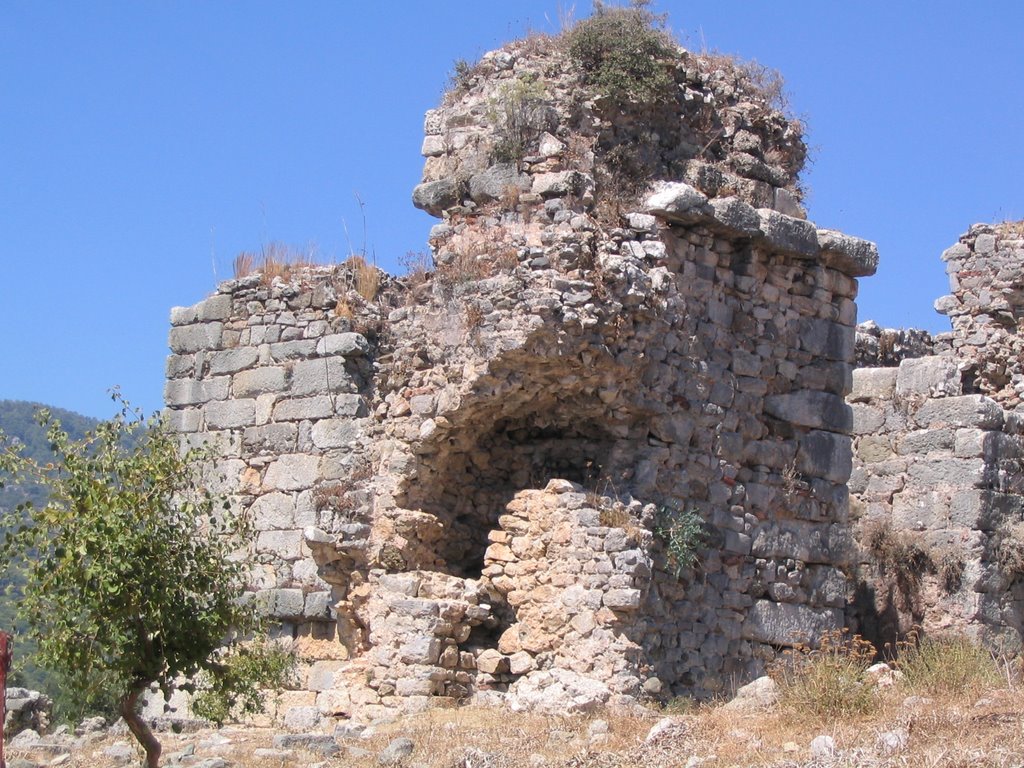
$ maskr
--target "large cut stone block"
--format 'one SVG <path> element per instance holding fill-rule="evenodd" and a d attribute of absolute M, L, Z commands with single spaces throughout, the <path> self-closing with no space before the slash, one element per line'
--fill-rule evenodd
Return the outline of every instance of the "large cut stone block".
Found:
<path fill-rule="evenodd" d="M 255 421 L 255 399 L 242 399 L 240 400 L 227 400 L 211 402 L 205 406 L 204 411 L 207 424 L 211 429 L 231 429 L 253 425 Z"/>
<path fill-rule="evenodd" d="M 870 400 L 886 400 L 891 398 L 895 390 L 895 386 L 898 370 L 894 368 L 858 368 L 853 371 L 853 387 L 849 397 L 850 402 L 862 402 Z"/>
<path fill-rule="evenodd" d="M 843 615 L 841 610 L 834 608 L 824 608 L 816 609 L 803 605 L 773 602 L 768 600 L 759 600 L 752 606 L 742 627 L 742 636 L 746 639 L 773 645 L 794 645 L 798 643 L 808 643 L 815 646 L 825 633 L 838 630 L 842 627 Z"/>
<path fill-rule="evenodd" d="M 175 379 L 165 382 L 164 395 L 166 404 L 170 406 L 196 405 L 215 400 L 223 400 L 228 397 L 229 387 L 229 377 L 221 376 L 202 380 L 188 379 Z"/>
<path fill-rule="evenodd" d="M 781 420 L 797 425 L 847 434 L 852 430 L 852 413 L 842 398 L 831 393 L 809 390 L 768 396 L 765 400 L 765 409 L 767 413 Z"/>
<path fill-rule="evenodd" d="M 957 427 L 977 427 L 983 429 L 999 429 L 1003 425 L 1004 412 L 997 402 L 983 395 L 965 395 L 961 396 L 927 400 L 916 412 L 914 419 L 922 427 L 948 426 Z"/>
<path fill-rule="evenodd" d="M 911 396 L 917 395 L 937 397 L 961 395 L 962 390 L 960 376 L 956 361 L 952 357 L 930 356 L 903 360 L 899 365 L 896 383 L 896 395 Z"/>
<path fill-rule="evenodd" d="M 172 327 L 169 336 L 169 345 L 172 351 L 179 354 L 193 353 L 202 350 L 215 350 L 220 348 L 223 331 L 223 324 L 219 322 L 213 322 Z"/>
<path fill-rule="evenodd" d="M 797 458 L 798 469 L 804 474 L 812 477 L 823 478 L 836 483 L 846 483 L 852 470 L 852 453 L 851 440 L 849 436 L 818 430 L 812 430 L 800 437 Z"/>
<path fill-rule="evenodd" d="M 304 490 L 312 487 L 318 478 L 320 457 L 302 454 L 290 454 L 281 456 L 268 467 L 264 481 L 264 487 L 269 490 Z"/>
<path fill-rule="evenodd" d="M 773 522 L 765 522 L 756 532 L 750 553 L 755 557 L 766 558 L 794 559 L 810 563 L 830 563 L 829 533 L 827 524 L 796 520 L 780 520 Z"/>

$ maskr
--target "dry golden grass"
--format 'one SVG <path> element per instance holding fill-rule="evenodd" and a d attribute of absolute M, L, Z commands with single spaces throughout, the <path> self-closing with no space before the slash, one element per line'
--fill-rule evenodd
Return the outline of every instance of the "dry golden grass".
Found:
<path fill-rule="evenodd" d="M 279 242 L 271 242 L 262 248 L 258 257 L 251 252 L 243 251 L 236 256 L 233 262 L 233 274 L 236 279 L 242 278 L 254 273 L 259 273 L 263 284 L 269 286 L 278 278 L 289 280 L 296 272 L 316 264 L 313 255 L 314 249 L 311 247 L 303 251 Z"/>
<path fill-rule="evenodd" d="M 408 737 L 416 746 L 407 763 L 432 768 L 517 768 L 524 766 L 571 768 L 678 768 L 699 765 L 703 768 L 797 768 L 852 767 L 877 768 L 1009 768 L 1024 765 L 1024 692 L 1011 687 L 907 703 L 906 699 L 914 691 L 904 684 L 882 691 L 870 713 L 831 719 L 801 717 L 782 706 L 770 711 L 731 711 L 712 705 L 697 706 L 692 713 L 671 716 L 672 727 L 658 739 L 645 744 L 645 736 L 666 713 L 653 710 L 631 714 L 604 712 L 586 716 L 548 716 L 481 707 L 438 708 L 374 728 L 371 737 L 341 740 L 341 753 L 332 759 L 295 749 L 290 757 L 255 757 L 254 750 L 271 747 L 276 730 L 230 726 L 218 732 L 230 742 L 217 746 L 212 730 L 193 734 L 161 734 L 165 760 L 193 744 L 199 760 L 219 755 L 237 767 L 268 768 L 319 763 L 327 766 L 379 767 L 377 756 L 395 738 Z M 106 737 L 75 752 L 65 765 L 74 768 L 107 768 L 115 763 L 103 755 L 103 748 L 120 739 Z M 823 733 L 834 738 L 837 751 L 831 760 L 812 757 L 809 743 Z M 905 733 L 906 745 L 892 750 L 879 746 L 881 733 Z M 591 730 L 598 719 L 607 721 L 607 735 L 594 737 Z M 27 756 L 31 753 L 14 752 L 10 758 Z"/>

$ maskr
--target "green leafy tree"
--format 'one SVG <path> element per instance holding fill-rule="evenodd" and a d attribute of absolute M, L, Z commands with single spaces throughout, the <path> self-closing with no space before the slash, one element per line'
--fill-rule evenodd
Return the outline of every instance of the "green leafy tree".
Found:
<path fill-rule="evenodd" d="M 154 417 L 146 420 L 115 395 L 123 410 L 75 442 L 45 410 L 40 413 L 55 460 L 45 465 L 22 455 L 17 444 L 0 435 L 0 483 L 36 480 L 48 486 L 48 502 L 40 507 L 27 503 L 5 514 L 0 566 L 20 568 L 25 580 L 20 610 L 39 646 L 40 662 L 58 671 L 76 699 L 89 708 L 117 709 L 146 753 L 146 766 L 157 768 L 162 747 L 138 711 L 139 698 L 154 682 L 166 691 L 174 682 L 200 679 L 227 703 L 221 709 L 226 715 L 237 701 L 250 710 L 259 707 L 253 692 L 261 682 L 258 668 L 240 676 L 222 647 L 252 631 L 256 623 L 251 601 L 242 600 L 248 564 L 239 554 L 247 529 L 244 518 L 232 514 L 229 503 L 206 488 L 198 469 L 211 457 L 201 449 L 182 450 L 179 438 Z"/>

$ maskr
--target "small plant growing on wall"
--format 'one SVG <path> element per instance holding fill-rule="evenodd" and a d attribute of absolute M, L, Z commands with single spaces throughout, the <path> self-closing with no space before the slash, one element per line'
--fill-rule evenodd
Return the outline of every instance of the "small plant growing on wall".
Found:
<path fill-rule="evenodd" d="M 512 82 L 502 86 L 497 97 L 491 100 L 488 111 L 488 118 L 494 126 L 497 138 L 493 151 L 494 159 L 499 162 L 520 164 L 544 129 L 546 114 L 547 95 L 542 83 L 533 76 L 523 75 Z"/>
<path fill-rule="evenodd" d="M 703 520 L 694 510 L 675 510 L 662 506 L 659 512 L 655 534 L 664 544 L 666 548 L 671 572 L 678 578 L 698 564 L 699 560 L 698 550 L 707 542 L 708 534 Z"/>

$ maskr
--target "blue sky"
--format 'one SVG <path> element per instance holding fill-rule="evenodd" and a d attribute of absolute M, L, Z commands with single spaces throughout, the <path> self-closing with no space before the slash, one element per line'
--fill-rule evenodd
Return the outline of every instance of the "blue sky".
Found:
<path fill-rule="evenodd" d="M 272 241 L 315 246 L 323 260 L 342 259 L 362 243 L 365 212 L 367 247 L 393 272 L 406 251 L 423 249 L 432 219 L 411 207 L 410 194 L 421 173 L 422 114 L 437 103 L 454 59 L 472 59 L 529 30 L 558 31 L 558 0 L 447 2 L 143 2 L 8 0 L 0 8 L 0 314 L 3 320 L 0 397 L 41 401 L 100 417 L 114 412 L 106 392 L 113 384 L 146 410 L 160 408 L 169 307 L 195 303 L 231 274 L 233 256 Z M 1024 6 L 1017 2 L 754 2 L 750 0 L 662 0 L 655 5 L 687 47 L 734 53 L 781 70 L 795 111 L 807 119 L 814 161 L 805 173 L 812 221 L 878 242 L 882 267 L 861 286 L 860 317 L 891 326 L 949 327 L 930 305 L 949 289 L 938 254 L 973 222 L 1024 218 L 1024 55 L 1020 43 Z M 591 11 L 585 0 L 576 5 L 577 19 Z"/>

